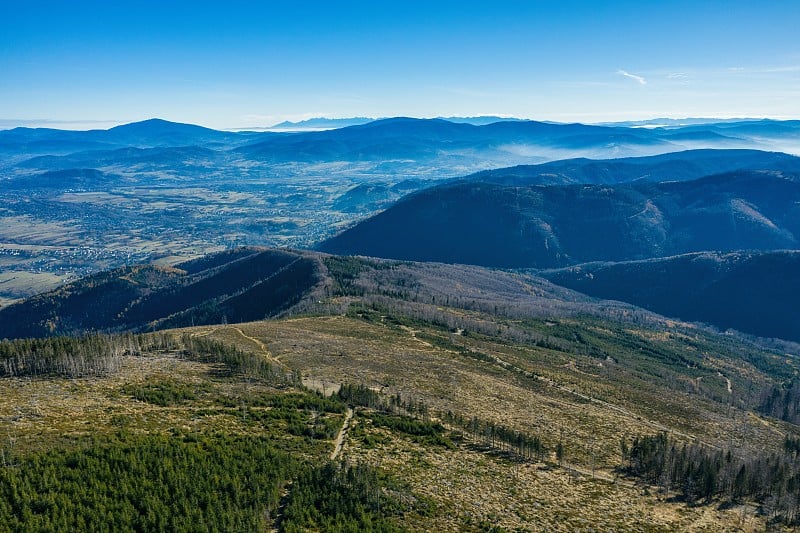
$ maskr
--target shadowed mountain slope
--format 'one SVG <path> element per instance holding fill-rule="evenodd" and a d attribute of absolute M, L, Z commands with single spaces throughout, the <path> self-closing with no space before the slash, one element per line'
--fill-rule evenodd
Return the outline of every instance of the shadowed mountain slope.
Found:
<path fill-rule="evenodd" d="M 592 263 L 537 273 L 553 282 L 595 297 L 624 301 L 667 316 L 708 323 L 723 329 L 731 328 L 763 337 L 777 337 L 800 342 L 800 307 L 796 304 L 800 298 L 800 251 L 780 251 L 765 253 L 740 252 L 732 253 L 698 253 L 651 260 L 616 263 Z"/>
<path fill-rule="evenodd" d="M 410 196 L 383 212 L 322 243 L 319 249 L 331 253 L 504 267 L 550 268 L 591 261 L 618 261 L 650 258 L 706 250 L 728 251 L 742 249 L 770 250 L 796 248 L 800 234 L 800 183 L 779 173 L 747 171 L 708 177 L 687 182 L 515 187 L 481 183 L 461 183 L 428 189 Z"/>
<path fill-rule="evenodd" d="M 252 321 L 290 313 L 340 313 L 339 306 L 347 308 L 348 300 L 338 300 L 337 295 L 356 295 L 375 304 L 411 309 L 424 305 L 440 304 L 467 310 L 522 317 L 583 314 L 599 316 L 650 316 L 648 312 L 614 302 L 595 302 L 585 296 L 535 276 L 498 271 L 472 266 L 387 261 L 330 256 L 308 252 L 254 248 L 240 248 L 206 256 L 171 267 L 140 265 L 98 273 L 28 299 L 0 310 L 0 338 L 34 337 L 102 331 L 137 331 L 194 325 Z"/>
<path fill-rule="evenodd" d="M 0 338 L 38 337 L 59 334 L 83 333 L 94 330 L 144 330 L 159 327 L 255 320 L 277 315 L 298 301 L 320 281 L 318 261 L 302 253 L 250 248 L 244 248 L 207 257 L 170 267 L 142 265 L 98 273 L 0 310 Z"/>

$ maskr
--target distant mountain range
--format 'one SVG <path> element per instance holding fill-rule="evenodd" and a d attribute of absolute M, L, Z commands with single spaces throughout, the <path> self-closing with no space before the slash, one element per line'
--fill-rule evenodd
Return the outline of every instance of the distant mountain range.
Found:
<path fill-rule="evenodd" d="M 671 118 L 660 118 L 641 120 L 600 122 L 591 124 L 598 126 L 623 127 L 656 127 L 673 128 L 685 126 L 759 121 L 766 119 L 750 118 L 730 118 L 726 119 L 714 118 L 688 117 L 679 119 Z M 292 131 L 299 131 L 311 129 L 332 129 L 363 124 L 377 120 L 382 118 L 357 117 L 337 118 L 314 117 L 309 119 L 298 121 L 284 121 L 262 129 L 268 129 Z M 533 121 L 529 119 L 488 115 L 481 115 L 469 117 L 451 116 L 447 117 L 441 116 L 435 118 L 457 123 L 466 123 L 476 125 L 484 125 L 504 121 Z"/>
<path fill-rule="evenodd" d="M 341 118 L 332 118 L 316 117 L 296 122 L 288 121 L 284 121 L 264 129 L 278 131 L 306 131 L 335 129 L 345 127 L 365 124 L 380 119 L 363 117 Z M 519 118 L 494 116 L 490 115 L 486 116 L 462 117 L 436 117 L 439 119 L 455 123 L 465 123 L 475 125 L 485 125 L 497 122 L 508 121 L 521 121 L 525 119 L 517 119 Z"/>
<path fill-rule="evenodd" d="M 641 261 L 614 263 L 589 263 L 557 270 L 536 273 L 558 284 L 595 297 L 623 301 L 669 316 L 712 324 L 723 329 L 730 328 L 764 337 L 776 337 L 800 342 L 800 307 L 797 303 L 800 292 L 800 251 L 778 251 L 765 253 L 745 252 L 724 253 L 706 252 Z"/>
<path fill-rule="evenodd" d="M 116 145 L 144 147 L 153 146 L 183 146 L 212 143 L 227 143 L 246 137 L 247 134 L 220 131 L 189 124 L 176 123 L 158 119 L 150 119 L 144 121 L 117 126 L 106 130 L 96 130 L 80 131 L 22 127 L 0 131 L 0 147 L 7 149 L 11 146 L 21 150 L 27 147 L 40 149 L 48 144 L 58 145 L 60 143 L 67 146 L 71 143 L 110 147 Z"/>
<path fill-rule="evenodd" d="M 479 182 L 458 183 L 427 189 L 407 197 L 383 212 L 322 243 L 320 249 L 329 253 L 362 255 L 400 259 L 462 263 L 511 268 L 529 267 L 550 268 L 592 261 L 619 261 L 650 258 L 706 250 L 725 251 L 743 249 L 768 250 L 798 247 L 800 236 L 800 183 L 792 176 L 773 171 L 738 171 L 689 181 L 653 183 L 643 182 L 609 185 L 510 186 Z"/>
<path fill-rule="evenodd" d="M 237 148 L 235 152 L 253 159 L 277 162 L 286 161 L 359 161 L 409 159 L 418 161 L 439 160 L 446 156 L 464 157 L 468 154 L 479 154 L 488 159 L 531 157 L 558 159 L 579 153 L 591 156 L 617 157 L 666 153 L 700 145 L 709 148 L 759 148 L 768 146 L 769 138 L 779 138 L 783 142 L 800 144 L 800 122 L 753 121 L 687 126 L 682 128 L 654 129 L 566 124 L 509 120 L 480 125 L 436 119 L 391 118 L 333 130 L 300 133 L 269 138 Z"/>
<path fill-rule="evenodd" d="M 683 118 L 669 118 L 664 117 L 659 118 L 640 120 L 600 122 L 594 124 L 605 126 L 640 127 L 679 127 L 691 125 L 717 124 L 743 122 L 765 120 L 756 118 L 729 118 L 725 119 L 715 118 L 691 117 Z"/>
<path fill-rule="evenodd" d="M 482 182 L 516 186 L 562 184 L 614 184 L 639 181 L 655 182 L 666 181 L 686 181 L 710 175 L 741 170 L 772 170 L 790 173 L 800 173 L 800 157 L 778 152 L 769 152 L 754 150 L 739 150 L 700 149 L 668 153 L 656 156 L 593 160 L 584 158 L 562 160 L 536 165 L 527 165 L 483 171 L 466 177 L 459 181 Z"/>
<path fill-rule="evenodd" d="M 618 145 L 645 146 L 669 145 L 669 141 L 665 141 L 645 130 L 610 128 L 572 124 L 556 124 L 528 121 L 507 121 L 478 126 L 439 119 L 393 118 L 373 121 L 365 124 L 327 131 L 309 132 L 271 138 L 236 149 L 238 153 L 254 159 L 274 161 L 351 161 L 384 159 L 405 159 L 428 160 L 440 157 L 444 153 L 472 152 L 479 150 L 497 157 L 500 152 L 511 153 L 535 146 L 550 149 L 564 149 L 597 148 L 613 143 Z M 661 151 L 669 151 L 665 146 Z"/>
<path fill-rule="evenodd" d="M 337 118 L 317 117 L 294 122 L 292 121 L 284 121 L 262 129 L 280 131 L 297 131 L 334 129 L 363 124 L 370 122 L 376 119 L 365 117 Z"/>
<path fill-rule="evenodd" d="M 299 162 L 406 160 L 435 163 L 443 168 L 490 162 L 535 162 L 579 155 L 594 157 L 620 157 L 663 153 L 701 146 L 707 148 L 765 148 L 778 141 L 800 147 L 800 122 L 761 120 L 699 124 L 666 128 L 643 128 L 538 122 L 496 117 L 429 119 L 395 118 L 375 120 L 342 127 L 338 126 L 358 122 L 363 119 L 322 119 L 296 124 L 319 128 L 323 125 L 338 127 L 324 131 L 276 132 L 229 132 L 153 119 L 104 130 L 74 131 L 22 128 L 0 131 L 0 153 L 20 162 L 23 155 L 74 156 L 81 151 L 84 159 L 120 148 L 200 147 L 226 153 L 231 156 L 270 163 Z M 40 160 L 35 163 L 48 170 L 47 163 Z"/>

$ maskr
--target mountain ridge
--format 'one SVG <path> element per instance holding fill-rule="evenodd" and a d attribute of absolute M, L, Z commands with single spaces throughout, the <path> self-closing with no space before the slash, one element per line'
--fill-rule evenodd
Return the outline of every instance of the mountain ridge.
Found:
<path fill-rule="evenodd" d="M 262 248 L 239 248 L 168 267 L 143 264 L 98 273 L 0 309 L 0 337 L 13 338 L 84 334 L 91 331 L 138 331 L 159 328 L 254 320 L 278 315 L 298 301 L 319 282 L 317 260 L 307 254 Z"/>
<path fill-rule="evenodd" d="M 448 184 L 413 193 L 388 209 L 323 242 L 318 248 L 329 253 L 362 255 L 407 260 L 435 261 L 509 268 L 549 268 L 599 260 L 616 261 L 654 257 L 704 250 L 767 249 L 797 248 L 800 235 L 800 215 L 796 202 L 800 201 L 800 184 L 795 177 L 770 172 L 742 171 L 689 181 L 657 183 L 640 182 L 614 185 L 537 185 L 514 187 L 475 182 Z"/>
<path fill-rule="evenodd" d="M 508 185 L 559 184 L 609 184 L 639 181 L 679 181 L 697 179 L 708 175 L 739 170 L 778 170 L 788 172 L 800 172 L 800 157 L 784 153 L 747 149 L 694 149 L 649 156 L 606 159 L 574 158 L 532 165 L 526 165 L 482 171 L 453 181 L 481 181 Z"/>

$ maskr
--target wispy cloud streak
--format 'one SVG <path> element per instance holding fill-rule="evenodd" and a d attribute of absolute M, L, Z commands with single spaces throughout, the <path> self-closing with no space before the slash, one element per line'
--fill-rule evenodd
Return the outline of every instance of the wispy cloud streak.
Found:
<path fill-rule="evenodd" d="M 628 78 L 632 79 L 639 83 L 641 85 L 646 85 L 647 83 L 646 79 L 641 76 L 636 75 L 628 72 L 624 70 L 621 69 L 617 71 L 617 74 L 621 75 Z"/>

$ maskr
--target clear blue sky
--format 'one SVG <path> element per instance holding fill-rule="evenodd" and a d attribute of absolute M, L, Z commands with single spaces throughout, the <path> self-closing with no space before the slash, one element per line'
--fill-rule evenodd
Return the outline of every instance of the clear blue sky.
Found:
<path fill-rule="evenodd" d="M 0 0 L 0 127 L 22 124 L 87 127 L 158 117 L 222 128 L 264 126 L 286 119 L 296 120 L 316 116 L 433 116 L 498 114 L 537 119 L 586 122 L 685 116 L 800 118 L 800 0 L 728 1 L 561 1 L 403 2 L 291 1 L 157 2 Z"/>

